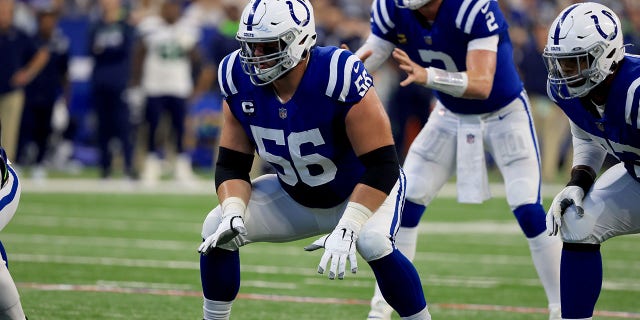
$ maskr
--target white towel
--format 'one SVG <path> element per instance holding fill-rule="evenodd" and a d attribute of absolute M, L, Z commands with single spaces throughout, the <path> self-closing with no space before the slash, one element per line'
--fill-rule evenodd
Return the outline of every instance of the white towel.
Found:
<path fill-rule="evenodd" d="M 458 202 L 463 203 L 481 203 L 491 197 L 489 189 L 483 144 L 482 123 L 478 116 L 461 116 L 458 127 L 457 144 L 457 171 L 456 175 L 457 187 L 457 194 Z"/>

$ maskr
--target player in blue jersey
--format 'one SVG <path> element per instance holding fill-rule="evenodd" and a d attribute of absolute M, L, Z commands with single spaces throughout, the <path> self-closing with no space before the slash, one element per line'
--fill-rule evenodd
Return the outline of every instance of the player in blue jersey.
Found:
<path fill-rule="evenodd" d="M 430 319 L 418 274 L 410 261 L 394 248 L 391 241 L 397 229 L 404 201 L 405 181 L 397 159 L 388 118 L 372 86 L 372 79 L 359 59 L 348 51 L 332 47 L 315 47 L 316 33 L 312 8 L 308 0 L 253 0 L 244 8 L 237 37 L 242 47 L 223 58 L 218 70 L 219 85 L 225 98 L 223 105 L 224 120 L 215 175 L 217 195 L 221 204 L 209 213 L 203 224 L 200 268 L 204 299 L 204 319 L 228 319 L 240 285 L 239 247 L 254 242 L 283 242 L 329 233 L 306 250 L 325 249 L 317 269 L 320 274 L 328 271 L 328 279 L 344 279 L 347 263 L 354 274 L 357 270 L 356 250 L 367 261 L 373 271 L 385 297 L 404 319 Z M 249 181 L 249 176 L 254 150 L 278 172 Z"/>
<path fill-rule="evenodd" d="M 484 156 L 486 150 L 491 154 L 504 179 L 508 203 L 528 241 L 534 265 L 547 295 L 551 319 L 558 319 L 560 311 L 559 284 L 559 272 L 561 241 L 545 234 L 545 212 L 542 206 L 540 193 L 541 177 L 537 142 L 527 96 L 512 60 L 513 50 L 508 34 L 508 26 L 497 2 L 492 0 L 374 0 L 371 12 L 371 34 L 356 54 L 363 59 L 368 70 L 375 71 L 391 54 L 408 76 L 399 85 L 404 86 L 414 83 L 433 89 L 438 100 L 427 123 L 412 144 L 403 167 L 407 175 L 407 200 L 395 244 L 411 260 L 415 255 L 419 221 L 427 206 L 454 173 L 457 178 L 458 202 L 479 204 L 490 197 Z M 376 289 L 369 318 L 374 319 L 390 319 L 391 310 Z M 430 102 L 424 101 L 425 109 Z"/>
<path fill-rule="evenodd" d="M 0 145 L 0 231 L 5 227 L 15 214 L 19 201 L 21 193 L 21 186 L 17 174 L 11 166 L 4 149 Z M 19 293 L 8 269 L 8 259 L 2 242 L 0 242 L 0 319 L 17 320 L 21 320 L 26 319 L 20 300 Z"/>
<path fill-rule="evenodd" d="M 569 183 L 554 199 L 547 215 L 547 227 L 550 234 L 555 235 L 559 232 L 563 242 L 561 265 L 561 295 L 563 319 L 592 319 L 594 307 L 601 291 L 603 276 L 600 244 L 613 236 L 640 233 L 640 56 L 626 54 L 623 43 L 622 24 L 614 12 L 601 4 L 587 2 L 572 5 L 563 10 L 550 27 L 547 44 L 543 54 L 548 66 L 548 93 L 569 118 L 573 137 L 573 166 Z M 619 163 L 608 169 L 595 180 L 607 153 L 618 159 Z"/>

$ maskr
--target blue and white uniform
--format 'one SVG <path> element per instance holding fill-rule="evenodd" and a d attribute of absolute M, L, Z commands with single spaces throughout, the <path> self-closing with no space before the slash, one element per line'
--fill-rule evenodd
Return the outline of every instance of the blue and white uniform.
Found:
<path fill-rule="evenodd" d="M 364 172 L 364 168 L 351 146 L 345 128 L 345 118 L 352 106 L 360 101 L 372 85 L 372 80 L 359 59 L 347 51 L 333 47 L 316 47 L 310 50 L 310 60 L 304 75 L 293 97 L 286 103 L 281 102 L 270 86 L 256 86 L 251 83 L 249 76 L 243 73 L 238 56 L 239 51 L 235 51 L 224 58 L 219 67 L 218 76 L 220 88 L 233 114 L 239 121 L 261 158 L 273 166 L 278 175 L 265 175 L 252 182 L 252 193 L 244 220 L 248 236 L 237 236 L 233 241 L 219 247 L 233 249 L 250 242 L 261 241 L 279 242 L 299 239 L 332 231 L 342 214 L 352 192 Z M 363 227 L 363 233 L 368 228 L 374 228 L 382 234 L 393 235 L 399 226 L 399 219 L 405 191 L 403 174 L 385 202 Z M 219 206 L 210 212 L 204 223 L 202 237 L 206 238 L 215 231 L 222 217 Z M 364 257 L 368 260 L 379 258 L 391 252 L 392 248 L 390 241 L 378 256 Z"/>
<path fill-rule="evenodd" d="M 0 231 L 5 227 L 15 214 L 20 199 L 21 191 L 21 184 L 16 173 L 7 159 L 4 149 L 0 146 L 0 156 L 1 166 L 5 166 L 6 170 L 0 171 L 7 176 L 1 178 L 2 183 L 0 186 Z M 26 319 L 22 308 L 18 291 L 8 269 L 7 255 L 1 241 L 0 244 L 0 318 L 5 319 Z"/>
<path fill-rule="evenodd" d="M 578 144 L 583 152 L 575 153 L 573 165 L 588 165 L 598 172 L 607 153 L 621 161 L 604 172 L 584 198 L 584 216 L 578 217 L 574 207 L 569 207 L 563 216 L 564 222 L 561 226 L 561 237 L 567 242 L 599 244 L 612 237 L 620 235 L 640 232 L 640 75 L 640 56 L 626 54 L 612 82 L 606 102 L 600 112 L 593 105 L 590 113 L 584 103 L 590 103 L 579 98 L 564 100 L 559 98 L 554 91 L 549 90 L 549 95 L 565 113 L 571 121 L 574 149 Z"/>
<path fill-rule="evenodd" d="M 364 63 L 371 72 L 388 57 L 395 47 L 402 49 L 412 61 L 425 68 L 433 67 L 450 73 L 467 72 L 467 56 L 476 49 L 496 52 L 496 64 L 492 87 L 487 99 L 482 100 L 459 97 L 433 90 L 437 100 L 426 124 L 413 142 L 403 165 L 407 178 L 407 200 L 396 245 L 410 260 L 415 256 L 419 221 L 425 209 L 452 175 L 456 174 L 458 201 L 465 203 L 481 203 L 490 197 L 486 168 L 485 151 L 490 153 L 504 179 L 507 201 L 529 243 L 533 261 L 545 290 L 552 313 L 558 314 L 560 307 L 559 288 L 559 265 L 561 242 L 545 234 L 545 214 L 540 193 L 541 177 L 539 149 L 528 98 L 513 61 L 513 49 L 508 33 L 508 26 L 496 0 L 445 0 L 439 3 L 434 21 L 428 21 L 419 11 L 397 7 L 394 0 L 374 0 L 371 12 L 371 28 L 372 34 L 358 53 L 371 49 L 374 54 Z M 390 313 L 376 289 L 369 318 L 385 319 Z M 429 108 L 429 102 L 425 100 L 424 107 Z"/>
<path fill-rule="evenodd" d="M 396 7 L 393 0 L 377 0 L 373 2 L 371 30 L 373 34 L 393 44 L 406 52 L 413 61 L 425 67 L 431 66 L 453 72 L 466 71 L 466 60 L 469 41 L 499 35 L 499 41 L 497 47 L 497 63 L 492 92 L 487 100 L 473 100 L 454 97 L 438 91 L 434 91 L 436 96 L 450 111 L 461 114 L 481 114 L 497 111 L 519 97 L 524 88 L 513 62 L 513 49 L 508 34 L 508 25 L 498 6 L 498 1 L 482 0 L 451 0 L 443 1 L 434 22 L 430 24 L 413 11 Z"/>
<path fill-rule="evenodd" d="M 459 200 L 463 202 L 479 203 L 489 197 L 485 183 L 477 183 L 471 188 L 463 187 L 463 181 L 469 177 L 468 172 L 484 172 L 484 156 L 476 157 L 476 163 L 463 159 L 467 156 L 457 152 L 470 148 L 482 151 L 483 145 L 494 157 L 505 180 L 508 201 L 512 209 L 527 204 L 540 204 L 540 173 L 538 147 L 530 112 L 528 99 L 512 59 L 513 51 L 508 35 L 508 26 L 495 0 L 451 0 L 443 1 L 434 22 L 429 23 L 417 12 L 396 7 L 393 0 L 377 0 L 373 3 L 371 24 L 372 34 L 404 50 L 412 60 L 424 67 L 434 67 L 453 72 L 466 72 L 466 59 L 468 51 L 474 50 L 473 41 L 494 36 L 499 37 L 496 49 L 497 61 L 492 90 L 487 100 L 465 99 L 434 90 L 438 101 L 426 125 L 413 143 L 403 167 L 409 177 L 407 195 L 408 199 L 427 206 L 457 168 Z M 464 138 L 460 146 L 457 141 L 459 134 Z M 460 171 L 468 165 L 476 169 Z M 478 196 L 468 196 L 474 192 L 479 192 Z M 486 182 L 486 176 L 478 178 Z M 544 229 L 541 223 L 538 233 Z"/>

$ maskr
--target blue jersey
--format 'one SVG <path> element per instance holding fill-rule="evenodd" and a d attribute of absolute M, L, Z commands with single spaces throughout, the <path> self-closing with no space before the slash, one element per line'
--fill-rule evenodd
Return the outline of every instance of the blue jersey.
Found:
<path fill-rule="evenodd" d="M 238 56 L 239 51 L 235 51 L 225 57 L 219 67 L 218 74 L 220 88 L 233 114 L 241 124 L 262 159 L 270 163 L 277 172 L 280 183 L 285 191 L 298 202 L 307 207 L 322 208 L 333 207 L 348 198 L 364 172 L 364 168 L 354 152 L 346 133 L 345 118 L 352 106 L 360 101 L 372 85 L 372 79 L 359 59 L 348 51 L 332 47 L 316 47 L 310 50 L 310 59 L 303 77 L 293 97 L 287 103 L 281 103 L 271 86 L 255 86 L 243 71 Z"/>
<path fill-rule="evenodd" d="M 94 60 L 94 66 L 92 76 L 92 85 L 97 86 L 111 88 L 122 90 L 127 86 L 129 78 L 134 35 L 134 28 L 125 21 L 121 20 L 120 21 L 109 23 L 102 21 L 97 22 L 90 33 L 89 43 L 90 47 L 89 51 Z"/>
<path fill-rule="evenodd" d="M 626 55 L 622 61 L 621 66 L 611 84 L 602 117 L 597 117 L 593 112 L 589 112 L 585 107 L 581 98 L 575 98 L 566 100 L 559 98 L 553 90 L 548 90 L 551 99 L 553 99 L 569 118 L 575 124 L 590 135 L 594 141 L 598 142 L 612 155 L 625 164 L 628 171 L 636 180 L 640 181 L 640 177 L 636 174 L 634 166 L 640 166 L 640 116 L 639 112 L 640 104 L 640 56 Z"/>
<path fill-rule="evenodd" d="M 470 41 L 499 34 L 496 69 L 491 93 L 487 100 L 473 100 L 455 97 L 435 90 L 436 96 L 447 108 L 456 113 L 467 114 L 480 114 L 494 111 L 503 107 L 519 96 L 523 86 L 513 62 L 513 50 L 508 34 L 508 26 L 496 0 L 443 0 L 433 24 L 428 23 L 420 13 L 407 9 L 397 8 L 393 0 L 374 0 L 371 13 L 371 28 L 373 34 L 394 44 L 406 52 L 413 61 L 425 67 L 434 67 L 453 72 L 461 72 L 466 71 L 467 46 Z"/>

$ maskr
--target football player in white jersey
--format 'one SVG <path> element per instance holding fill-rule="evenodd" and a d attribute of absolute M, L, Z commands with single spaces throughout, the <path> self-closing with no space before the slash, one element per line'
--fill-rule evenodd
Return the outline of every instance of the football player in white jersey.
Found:
<path fill-rule="evenodd" d="M 220 64 L 218 74 L 220 88 L 225 98 L 223 105 L 224 120 L 215 175 L 217 195 L 221 203 L 208 214 L 203 224 L 200 267 L 204 299 L 204 319 L 229 319 L 232 305 L 240 287 L 239 248 L 253 242 L 283 242 L 329 233 L 305 250 L 325 249 L 317 269 L 320 274 L 327 272 L 329 279 L 344 279 L 348 264 L 352 273 L 357 271 L 356 251 L 370 265 L 385 297 L 404 319 L 430 319 L 419 276 L 412 263 L 393 246 L 391 240 L 397 231 L 404 202 L 405 180 L 399 165 L 391 133 L 390 122 L 372 86 L 372 79 L 359 59 L 349 51 L 332 47 L 315 47 L 316 37 L 313 9 L 308 0 L 253 0 L 244 8 L 237 37 L 242 48 L 227 55 Z M 254 150 L 274 168 L 277 174 L 269 174 L 250 181 L 249 176 Z"/>
<path fill-rule="evenodd" d="M 485 150 L 492 155 L 504 179 L 508 204 L 528 241 L 533 262 L 547 296 L 550 319 L 559 319 L 560 309 L 559 284 L 559 265 L 561 241 L 547 236 L 545 232 L 545 214 L 540 194 L 541 181 L 540 160 L 528 98 L 513 62 L 513 51 L 508 32 L 508 26 L 496 0 L 373 0 L 371 14 L 371 34 L 356 54 L 365 60 L 365 67 L 374 72 L 391 54 L 408 76 L 399 85 L 406 86 L 413 83 L 433 89 L 438 101 L 426 124 L 412 144 L 403 166 L 407 176 L 407 199 L 400 228 L 395 243 L 410 260 L 415 256 L 419 221 L 427 206 L 454 173 L 457 179 L 458 202 L 481 203 L 490 197 L 484 154 Z M 392 311 L 376 289 L 371 305 L 370 319 L 389 319 Z M 424 101 L 424 105 L 427 109 L 430 102 Z"/>
<path fill-rule="evenodd" d="M 623 42 L 622 25 L 614 12 L 602 4 L 586 2 L 572 5 L 562 11 L 550 27 L 546 46 L 543 54 L 549 71 L 547 84 L 549 95 L 569 118 L 573 137 L 573 166 L 569 183 L 554 199 L 547 215 L 547 227 L 550 235 L 560 234 L 563 244 L 560 275 L 561 285 L 562 319 L 591 319 L 602 287 L 603 274 L 600 244 L 613 236 L 640 233 L 640 56 L 626 54 Z M 607 153 L 618 159 L 619 163 L 606 170 L 596 179 Z"/>
<path fill-rule="evenodd" d="M 174 149 L 176 153 L 174 169 L 174 176 L 178 181 L 187 182 L 193 180 L 195 176 L 192 171 L 190 154 L 184 150 L 183 144 L 185 129 L 185 123 L 188 111 L 187 99 L 193 92 L 192 69 L 192 64 L 199 35 L 198 30 L 180 18 L 181 14 L 181 2 L 176 0 L 167 0 L 161 6 L 160 14 L 146 17 L 138 25 L 139 40 L 134 61 L 133 83 L 140 86 L 146 97 L 145 110 L 145 118 L 149 129 L 147 139 L 148 153 L 141 176 L 143 182 L 153 184 L 157 182 L 162 172 L 161 163 L 162 147 L 156 142 L 158 128 L 162 114 L 166 112 L 170 116 Z"/>
<path fill-rule="evenodd" d="M 21 186 L 17 174 L 11 166 L 4 149 L 0 146 L 0 232 L 5 227 L 14 215 L 18 206 L 21 193 Z M 19 293 L 8 269 L 8 264 L 6 252 L 0 241 L 0 319 L 7 320 L 22 320 L 26 319 L 20 300 Z"/>

